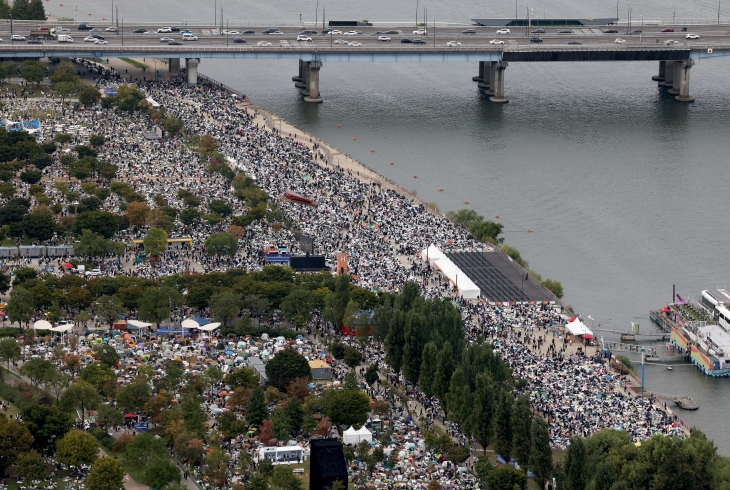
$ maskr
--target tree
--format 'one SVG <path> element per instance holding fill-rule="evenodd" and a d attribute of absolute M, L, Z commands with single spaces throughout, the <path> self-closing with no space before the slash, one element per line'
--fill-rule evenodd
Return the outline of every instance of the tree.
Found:
<path fill-rule="evenodd" d="M 400 311 L 396 311 L 391 320 L 391 327 L 385 339 L 386 355 L 386 361 L 391 368 L 398 374 L 401 369 L 403 361 L 403 350 L 405 331 L 405 315 Z"/>
<path fill-rule="evenodd" d="M 148 217 L 151 209 L 147 203 L 143 202 L 132 202 L 127 205 L 125 212 L 129 219 L 130 225 L 137 226 L 144 226 L 147 222 Z M 166 246 L 166 239 L 165 244 Z"/>
<path fill-rule="evenodd" d="M 90 465 L 95 461 L 98 456 L 98 447 L 97 442 L 94 436 L 79 430 L 70 430 L 57 444 L 56 460 L 67 465 L 76 467 L 82 464 Z"/>
<path fill-rule="evenodd" d="M 43 480 L 46 476 L 48 472 L 47 468 L 47 464 L 41 455 L 35 451 L 27 451 L 19 454 L 15 465 L 15 474 L 29 481 L 34 480 Z"/>
<path fill-rule="evenodd" d="M 482 446 L 484 453 L 492 439 L 494 426 L 495 392 L 493 383 L 487 372 L 477 375 L 476 390 L 474 394 L 474 408 L 472 414 L 472 433 L 477 442 Z"/>
<path fill-rule="evenodd" d="M 15 339 L 10 337 L 7 337 L 0 340 L 0 362 L 5 362 L 9 370 L 10 366 L 10 363 L 17 360 L 21 359 L 21 351 L 20 347 Z"/>
<path fill-rule="evenodd" d="M 282 409 L 288 418 L 291 424 L 291 428 L 297 431 L 301 429 L 304 418 L 304 414 L 301 402 L 297 398 L 293 397 L 284 405 Z"/>
<path fill-rule="evenodd" d="M 276 353 L 265 366 L 267 376 L 271 385 L 279 389 L 280 391 L 285 392 L 288 386 L 293 380 L 303 377 L 310 378 L 311 372 L 307 359 L 296 351 L 289 349 Z"/>
<path fill-rule="evenodd" d="M 34 311 L 33 304 L 33 296 L 27 289 L 19 286 L 13 288 L 10 294 L 10 298 L 7 305 L 6 312 L 10 321 L 11 322 L 28 323 Z"/>
<path fill-rule="evenodd" d="M 582 437 L 570 437 L 570 443 L 566 457 L 564 461 L 564 478 L 562 487 L 566 490 L 584 490 L 587 482 L 586 469 L 586 449 Z"/>
<path fill-rule="evenodd" d="M 219 428 L 225 439 L 231 439 L 246 432 L 246 426 L 244 422 L 238 419 L 235 413 L 231 411 L 227 411 L 218 417 L 218 422 Z"/>
<path fill-rule="evenodd" d="M 21 64 L 20 69 L 21 77 L 29 83 L 36 83 L 38 84 L 48 76 L 48 69 L 43 63 L 33 60 L 26 60 Z"/>
<path fill-rule="evenodd" d="M 331 392 L 326 395 L 326 400 L 327 414 L 333 423 L 347 425 L 360 426 L 367 421 L 367 415 L 370 410 L 370 399 L 366 394 L 360 391 L 352 390 L 338 390 L 340 391 Z"/>
<path fill-rule="evenodd" d="M 74 233 L 81 235 L 83 230 L 87 229 L 96 234 L 108 239 L 113 237 L 119 227 L 119 217 L 112 213 L 103 211 L 87 211 L 77 214 L 74 224 Z"/>
<path fill-rule="evenodd" d="M 546 421 L 540 417 L 533 418 L 531 426 L 531 436 L 532 442 L 529 465 L 530 468 L 535 475 L 535 480 L 542 489 L 551 475 L 553 465 L 552 458 L 552 453 L 549 442 L 549 428 Z"/>
<path fill-rule="evenodd" d="M 335 281 L 335 290 L 330 297 L 332 314 L 331 315 L 336 327 L 339 328 L 344 326 L 345 314 L 350 298 L 350 280 L 349 276 L 345 274 L 340 274 Z"/>
<path fill-rule="evenodd" d="M 82 420 L 82 424 L 84 423 L 86 410 L 96 409 L 101 401 L 101 397 L 93 386 L 83 380 L 79 380 L 75 382 L 61 395 L 60 404 L 62 408 L 67 410 L 72 409 L 76 409 L 80 410 Z"/>
<path fill-rule="evenodd" d="M 224 326 L 228 326 L 231 320 L 237 316 L 242 304 L 241 296 L 229 290 L 225 290 L 214 294 L 210 297 L 209 304 L 210 308 L 216 320 L 220 321 Z"/>
<path fill-rule="evenodd" d="M 233 208 L 227 201 L 223 200 L 213 200 L 208 203 L 208 207 L 211 212 L 216 213 L 224 217 L 230 216 L 233 212 Z"/>
<path fill-rule="evenodd" d="M 92 86 L 87 84 L 83 84 L 83 86 L 78 92 L 78 97 L 79 101 L 83 106 L 88 107 L 96 104 L 100 101 L 101 97 L 99 90 Z"/>
<path fill-rule="evenodd" d="M 42 176 L 42 172 L 36 169 L 31 168 L 27 168 L 20 173 L 20 179 L 24 182 L 31 184 L 36 184 L 41 180 Z"/>
<path fill-rule="evenodd" d="M 65 98 L 74 93 L 78 90 L 78 86 L 74 83 L 69 81 L 61 81 L 53 84 L 53 89 L 56 94 L 61 96 L 62 104 Z"/>
<path fill-rule="evenodd" d="M 273 424 L 272 420 L 268 419 L 263 421 L 262 425 L 260 428 L 260 432 L 257 437 L 260 442 L 265 445 L 269 445 L 272 440 L 274 439 Z"/>
<path fill-rule="evenodd" d="M 246 407 L 246 418 L 248 423 L 254 426 L 260 426 L 263 422 L 265 420 L 269 418 L 269 412 L 266 404 L 264 391 L 261 386 L 257 386 L 252 392 Z"/>
<path fill-rule="evenodd" d="M 89 139 L 89 143 L 95 148 L 103 146 L 106 140 L 106 139 L 103 135 L 99 134 L 93 134 L 95 135 L 91 135 Z"/>
<path fill-rule="evenodd" d="M 104 323 L 108 324 L 111 328 L 115 322 L 119 319 L 119 315 L 123 314 L 125 310 L 120 300 L 115 296 L 103 295 L 96 301 L 96 309 Z M 103 359 L 99 358 L 97 354 L 97 359 L 99 359 L 110 367 L 116 365 L 119 359 L 118 354 L 115 358 L 107 356 Z M 110 347 L 115 355 L 116 351 Z M 114 362 L 111 364 L 107 361 Z"/>
<path fill-rule="evenodd" d="M 170 136 L 174 137 L 182 130 L 184 125 L 181 119 L 173 116 L 169 116 L 164 119 L 163 124 L 163 128 Z"/>
<path fill-rule="evenodd" d="M 273 433 L 277 441 L 285 441 L 288 437 L 289 432 L 294 428 L 291 420 L 286 412 L 283 408 L 279 408 L 274 414 L 271 420 Z"/>
<path fill-rule="evenodd" d="M 528 465 L 531 445 L 531 434 L 532 412 L 529 397 L 526 395 L 520 395 L 517 399 L 514 406 L 513 427 L 513 442 L 514 456 L 518 464 L 525 469 Z"/>
<path fill-rule="evenodd" d="M 136 412 L 141 411 L 144 406 L 151 397 L 150 385 L 145 381 L 136 381 L 136 382 L 126 385 L 118 389 L 117 392 L 116 398 L 118 406 L 123 410 L 129 412 Z"/>
<path fill-rule="evenodd" d="M 303 484 L 301 480 L 294 475 L 291 468 L 287 465 L 279 465 L 274 468 L 274 473 L 271 480 L 273 487 L 282 490 L 303 490 Z"/>
<path fill-rule="evenodd" d="M 344 361 L 347 366 L 353 369 L 359 365 L 362 359 L 362 355 L 358 349 L 347 347 L 344 353 Z"/>
<path fill-rule="evenodd" d="M 145 320 L 150 321 L 159 326 L 160 322 L 171 316 L 171 307 L 181 304 L 182 300 L 182 295 L 176 290 L 168 286 L 158 288 L 151 288 L 146 290 L 144 295 L 139 302 L 139 307 L 138 312 L 140 317 Z"/>
<path fill-rule="evenodd" d="M 522 489 L 526 488 L 527 482 L 527 476 L 525 472 L 517 469 L 509 465 L 503 465 L 489 471 L 486 478 L 486 482 L 490 490 L 509 490 Z"/>
<path fill-rule="evenodd" d="M 22 224 L 25 234 L 30 238 L 40 240 L 48 240 L 53 236 L 56 231 L 56 224 L 52 213 L 44 206 L 37 208 L 31 213 L 23 217 Z"/>
<path fill-rule="evenodd" d="M 131 464 L 141 469 L 143 476 L 143 483 L 150 484 L 150 480 L 154 477 L 154 473 L 160 468 L 155 468 L 155 464 L 165 453 L 165 449 L 161 441 L 156 438 L 150 433 L 144 432 L 136 436 L 132 442 L 128 444 L 125 452 L 127 463 Z"/>
<path fill-rule="evenodd" d="M 168 235 L 164 230 L 152 227 L 148 232 L 144 239 L 144 244 L 145 252 L 152 256 L 160 256 L 167 248 Z"/>
<path fill-rule="evenodd" d="M 240 368 L 228 373 L 225 377 L 225 384 L 229 386 L 234 390 L 239 387 L 244 387 L 250 389 L 255 388 L 258 384 L 258 379 L 253 369 L 247 368 Z"/>
<path fill-rule="evenodd" d="M 22 365 L 19 370 L 20 374 L 27 377 L 33 386 L 38 386 L 41 382 L 50 381 L 55 371 L 55 368 L 52 362 L 41 358 L 32 358 Z"/>
<path fill-rule="evenodd" d="M 93 465 L 85 482 L 85 487 L 89 490 L 119 490 L 122 486 L 125 475 L 125 471 L 120 460 L 108 457 L 103 457 L 96 460 Z"/>
<path fill-rule="evenodd" d="M 147 476 L 145 483 L 152 488 L 163 489 L 161 488 L 169 489 L 168 485 L 172 483 L 179 483 L 181 478 L 180 471 L 176 464 L 168 457 L 157 456 L 152 462 L 146 470 Z"/>
<path fill-rule="evenodd" d="M 12 7 L 11 11 L 13 19 L 21 20 L 25 20 L 29 19 L 29 14 L 28 10 L 29 4 L 28 0 L 15 0 Z"/>
<path fill-rule="evenodd" d="M 14 464 L 19 455 L 30 450 L 33 442 L 33 438 L 29 430 L 23 425 L 17 421 L 13 420 L 9 420 L 4 417 L 0 417 L 0 470 L 4 470 L 9 466 Z"/>
<path fill-rule="evenodd" d="M 513 426 L 513 403 L 512 395 L 504 390 L 500 390 L 498 404 L 495 417 L 495 449 L 496 453 L 502 456 L 505 460 L 509 462 L 512 456 Z"/>
<path fill-rule="evenodd" d="M 438 349 L 435 343 L 432 340 L 425 345 L 422 356 L 422 361 L 418 383 L 418 384 L 427 396 L 433 396 L 434 392 L 434 387 L 436 372 L 436 366 L 438 359 Z"/>
<path fill-rule="evenodd" d="M 372 386 L 379 378 L 378 372 L 378 368 L 376 364 L 370 364 L 366 370 L 364 376 L 364 378 L 367 384 Z"/>
<path fill-rule="evenodd" d="M 94 364 L 92 363 L 83 368 L 80 373 L 80 378 L 91 385 L 96 391 L 102 395 L 107 396 L 113 395 L 116 387 L 116 375 L 110 367 L 103 364 Z"/>
<path fill-rule="evenodd" d="M 309 319 L 313 304 L 313 299 L 311 291 L 300 288 L 293 288 L 280 304 L 280 308 L 289 320 L 299 320 L 297 327 L 303 327 Z"/>
<path fill-rule="evenodd" d="M 46 21 L 46 16 L 43 4 L 41 0 L 30 0 L 28 8 L 28 19 L 33 20 L 39 20 Z"/>
<path fill-rule="evenodd" d="M 121 426 L 124 422 L 124 416 L 121 411 L 108 404 L 100 404 L 100 405 L 96 412 L 96 422 L 107 427 L 116 426 Z"/>

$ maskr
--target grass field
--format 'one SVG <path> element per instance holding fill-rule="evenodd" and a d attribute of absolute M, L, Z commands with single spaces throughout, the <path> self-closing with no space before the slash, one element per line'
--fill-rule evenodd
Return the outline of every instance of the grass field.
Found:
<path fill-rule="evenodd" d="M 145 68 L 149 68 L 149 66 L 145 64 L 129 58 L 119 58 L 123 61 L 135 67 L 140 69 Z"/>

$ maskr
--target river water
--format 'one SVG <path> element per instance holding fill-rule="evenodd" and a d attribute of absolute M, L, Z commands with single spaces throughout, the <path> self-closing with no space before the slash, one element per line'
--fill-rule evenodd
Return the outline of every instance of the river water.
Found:
<path fill-rule="evenodd" d="M 680 104 L 657 87 L 650 77 L 657 72 L 657 63 L 511 63 L 505 73 L 507 105 L 495 105 L 480 95 L 471 77 L 477 74 L 477 64 L 325 64 L 320 74 L 324 105 L 303 104 L 290 79 L 297 71 L 296 61 L 237 61 L 204 59 L 200 71 L 244 92 L 255 102 L 339 148 L 444 211 L 469 207 L 504 224 L 506 242 L 519 249 L 534 271 L 563 283 L 566 301 L 586 318 L 589 314 L 604 327 L 623 331 L 635 320 L 645 331 L 652 328 L 647 311 L 670 302 L 673 283 L 682 297 L 696 298 L 702 289 L 723 286 L 730 280 L 730 255 L 725 253 L 730 223 L 725 167 L 730 149 L 727 127 L 730 116 L 730 62 L 701 62 L 692 69 L 691 94 L 697 98 L 695 104 Z M 679 414 L 691 425 L 696 425 L 712 437 L 722 453 L 730 456 L 730 423 L 722 408 L 730 392 L 730 379 L 710 379 L 689 365 L 668 371 L 662 366 L 647 366 L 646 390 L 690 395 L 700 404 L 700 411 Z M 169 11 L 181 19 L 212 19 L 215 4 L 232 18 L 297 20 L 305 9 L 313 21 L 316 1 L 245 2 L 245 16 L 233 1 L 189 2 L 129 0 L 117 3 L 124 18 L 170 21 Z M 335 19 L 403 19 L 415 17 L 415 1 L 338 2 L 329 9 L 325 0 L 320 2 Z M 717 4 L 704 0 L 667 6 L 656 0 L 646 0 L 633 6 L 633 18 L 709 17 L 717 16 Z M 514 17 L 509 5 L 486 12 L 479 1 L 425 2 L 430 17 L 466 22 L 471 17 Z M 615 15 L 615 9 L 598 0 L 531 3 L 533 9 L 550 17 L 594 17 Z M 78 10 L 95 14 L 90 19 L 108 18 L 112 9 L 92 0 L 80 0 Z M 48 7 L 48 12 L 71 16 L 60 7 Z M 526 6 L 521 0 L 517 8 L 521 16 Z"/>

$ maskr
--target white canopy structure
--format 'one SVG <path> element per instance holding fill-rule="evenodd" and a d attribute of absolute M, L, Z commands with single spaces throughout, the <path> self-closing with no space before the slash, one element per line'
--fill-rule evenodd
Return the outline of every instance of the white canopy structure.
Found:
<path fill-rule="evenodd" d="M 57 332 L 67 332 L 73 330 L 74 326 L 73 324 L 65 324 L 67 325 L 62 325 L 55 327 L 51 328 L 52 331 Z"/>
<path fill-rule="evenodd" d="M 49 322 L 45 320 L 39 320 L 34 323 L 33 328 L 35 330 L 52 330 L 53 328 L 52 324 Z"/>
<path fill-rule="evenodd" d="M 364 441 L 372 442 L 372 433 L 363 425 L 357 432 L 357 433 L 359 437 L 359 442 Z"/>
<path fill-rule="evenodd" d="M 573 335 L 588 335 L 592 336 L 593 332 L 582 322 L 576 317 L 569 321 L 566 325 L 566 329 Z"/>
<path fill-rule="evenodd" d="M 147 328 L 148 328 L 153 325 L 151 324 L 153 323 L 140 322 L 142 321 L 134 320 L 127 320 L 127 324 L 136 327 L 140 329 Z"/>
<path fill-rule="evenodd" d="M 181 326 L 185 329 L 198 329 L 200 326 L 195 320 L 191 319 L 185 319 L 184 321 L 183 319 Z"/>
<path fill-rule="evenodd" d="M 343 436 L 343 444 L 347 445 L 351 444 L 355 445 L 359 444 L 360 438 L 359 431 L 350 426 L 350 428 L 344 431 Z"/>
<path fill-rule="evenodd" d="M 478 298 L 480 294 L 480 288 L 455 264 L 449 258 L 442 254 L 442 257 L 432 262 L 434 266 L 438 268 L 452 283 L 456 285 L 460 295 L 461 296 L 466 299 L 471 299 Z M 429 261 L 431 260 L 429 251 Z"/>
<path fill-rule="evenodd" d="M 430 244 L 428 248 L 423 250 L 421 254 L 423 260 L 428 260 L 432 264 L 437 260 L 445 256 L 434 244 Z"/>
<path fill-rule="evenodd" d="M 208 332 L 216 329 L 220 327 L 221 323 L 215 322 L 217 323 L 213 323 L 202 326 L 199 327 L 199 330 L 208 331 Z"/>

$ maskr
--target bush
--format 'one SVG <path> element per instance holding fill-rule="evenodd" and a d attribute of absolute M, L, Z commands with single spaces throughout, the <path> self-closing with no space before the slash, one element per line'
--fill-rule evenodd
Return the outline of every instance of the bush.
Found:
<path fill-rule="evenodd" d="M 553 293 L 553 294 L 559 298 L 562 298 L 564 293 L 562 284 L 558 281 L 554 280 L 548 278 L 542 281 L 543 286 Z"/>
<path fill-rule="evenodd" d="M 21 328 L 9 327 L 5 327 L 7 328 L 1 328 L 0 331 L 0 338 L 5 337 L 15 337 L 19 336 L 23 334 L 23 332 Z"/>
<path fill-rule="evenodd" d="M 106 448 L 110 450 L 114 447 L 115 441 L 114 437 L 109 434 L 105 431 L 101 429 L 97 428 L 93 428 L 88 432 L 92 435 Z"/>
<path fill-rule="evenodd" d="M 334 359 L 342 360 L 344 358 L 345 352 L 345 347 L 342 343 L 337 342 L 333 344 L 332 345 L 330 349 L 330 350 Z"/>
<path fill-rule="evenodd" d="M 122 434 L 119 438 L 115 440 L 111 450 L 114 453 L 125 453 L 127 445 L 133 441 L 134 437 L 130 434 Z"/>

